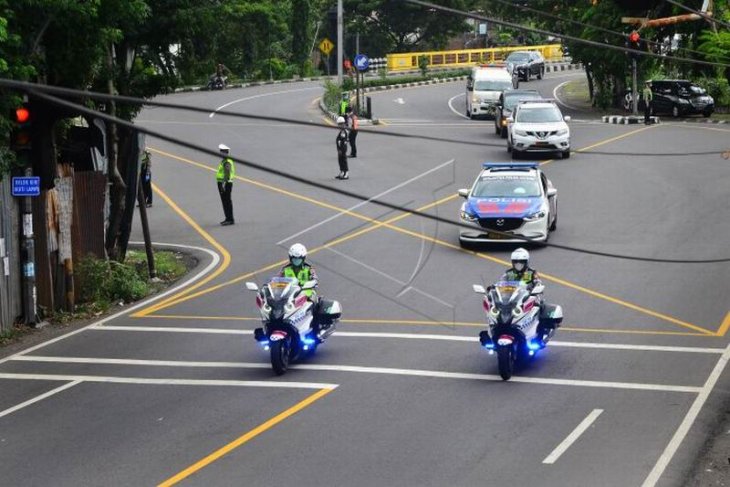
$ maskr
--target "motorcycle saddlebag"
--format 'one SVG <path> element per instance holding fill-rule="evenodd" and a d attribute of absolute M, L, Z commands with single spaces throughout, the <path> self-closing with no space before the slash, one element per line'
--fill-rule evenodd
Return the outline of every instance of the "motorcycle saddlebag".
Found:
<path fill-rule="evenodd" d="M 558 327 L 561 323 L 563 319 L 563 314 L 562 307 L 559 305 L 548 304 L 546 303 L 541 311 L 540 320 L 542 322 L 547 326 Z"/>
<path fill-rule="evenodd" d="M 319 305 L 319 319 L 321 324 L 326 325 L 330 325 L 341 318 L 342 312 L 341 306 L 338 301 L 332 300 L 321 299 Z"/>

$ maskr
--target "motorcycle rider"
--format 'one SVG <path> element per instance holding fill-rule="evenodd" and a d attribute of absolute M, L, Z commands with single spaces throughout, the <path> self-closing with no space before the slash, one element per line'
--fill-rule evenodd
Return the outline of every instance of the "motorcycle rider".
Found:
<path fill-rule="evenodd" d="M 536 286 L 542 284 L 536 271 L 529 267 L 529 252 L 523 248 L 517 248 L 511 255 L 511 259 L 512 267 L 509 269 L 501 276 L 500 280 L 505 281 L 518 281 L 524 283 L 530 291 Z"/>
<path fill-rule="evenodd" d="M 280 277 L 284 277 L 297 279 L 301 287 L 307 282 L 312 280 L 319 281 L 315 270 L 310 264 L 306 262 L 307 250 L 303 244 L 299 243 L 294 243 L 288 251 L 289 263 L 280 270 Z M 319 312 L 319 302 L 314 289 L 302 290 L 302 291 L 314 305 L 313 314 L 315 318 L 312 325 L 315 331 L 319 331 L 320 325 L 317 316 Z"/>

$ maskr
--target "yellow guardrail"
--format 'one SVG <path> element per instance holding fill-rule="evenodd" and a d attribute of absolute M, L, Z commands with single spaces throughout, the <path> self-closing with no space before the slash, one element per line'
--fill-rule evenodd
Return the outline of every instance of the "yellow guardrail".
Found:
<path fill-rule="evenodd" d="M 479 63 L 502 61 L 513 51 L 539 51 L 546 60 L 555 60 L 562 59 L 563 55 L 560 44 L 525 46 L 472 49 L 442 51 L 419 52 L 387 54 L 387 65 L 388 71 L 402 71 L 418 69 L 420 56 L 426 56 L 429 60 L 428 68 L 443 67 L 467 67 Z"/>

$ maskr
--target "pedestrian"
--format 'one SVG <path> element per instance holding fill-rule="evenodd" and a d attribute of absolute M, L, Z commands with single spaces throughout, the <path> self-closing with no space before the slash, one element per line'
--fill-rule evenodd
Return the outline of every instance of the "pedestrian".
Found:
<path fill-rule="evenodd" d="M 152 207 L 153 196 L 151 180 L 151 154 L 149 150 L 145 149 L 143 153 L 140 171 L 140 177 L 144 199 L 146 207 Z"/>
<path fill-rule="evenodd" d="M 336 138 L 336 144 L 339 168 L 340 172 L 336 177 L 336 179 L 345 180 L 349 179 L 349 171 L 347 157 L 348 134 L 346 126 L 346 122 L 344 117 L 341 116 L 337 118 L 337 124 L 340 129 Z"/>
<path fill-rule="evenodd" d="M 224 212 L 225 218 L 220 224 L 225 226 L 234 224 L 233 209 L 231 196 L 233 180 L 235 177 L 235 167 L 234 162 L 229 156 L 230 148 L 224 144 L 220 144 L 218 148 L 222 156 L 222 159 L 219 164 L 216 175 L 217 184 Z"/>
<path fill-rule="evenodd" d="M 645 125 L 649 125 L 651 122 L 651 118 L 650 118 L 652 110 L 653 94 L 650 81 L 647 81 L 643 90 L 642 96 L 645 104 L 644 109 L 644 121 Z"/>
<path fill-rule="evenodd" d="M 356 113 L 352 109 L 351 107 L 347 107 L 347 124 L 349 132 L 350 157 L 355 158 L 357 157 L 357 150 L 356 141 L 359 129 L 359 121 Z"/>

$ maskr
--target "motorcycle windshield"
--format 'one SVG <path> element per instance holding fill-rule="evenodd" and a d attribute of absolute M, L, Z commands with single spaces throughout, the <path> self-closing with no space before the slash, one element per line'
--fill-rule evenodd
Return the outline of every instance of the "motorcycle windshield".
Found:
<path fill-rule="evenodd" d="M 510 324 L 513 318 L 512 309 L 521 302 L 528 293 L 526 286 L 523 282 L 517 281 L 500 281 L 495 284 L 493 289 L 490 294 L 490 300 L 497 308 L 499 312 L 500 322 L 504 324 Z"/>
<path fill-rule="evenodd" d="M 265 301 L 271 308 L 271 316 L 272 320 L 281 320 L 284 316 L 284 307 L 291 297 L 299 288 L 298 281 L 293 278 L 289 278 L 275 277 L 270 280 L 268 284 L 264 288 L 263 293 Z"/>

